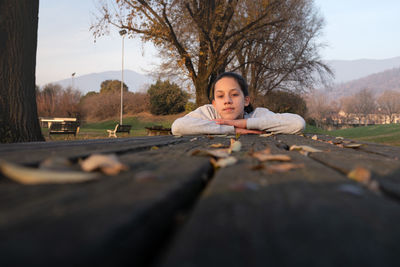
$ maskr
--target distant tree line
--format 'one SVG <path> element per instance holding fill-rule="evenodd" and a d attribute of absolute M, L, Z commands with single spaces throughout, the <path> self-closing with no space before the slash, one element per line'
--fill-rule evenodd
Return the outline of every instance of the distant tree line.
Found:
<path fill-rule="evenodd" d="M 339 121 L 343 124 L 363 124 L 387 122 L 388 123 L 394 123 L 395 117 L 400 115 L 400 91 L 387 90 L 379 95 L 373 94 L 371 90 L 367 88 L 365 88 L 355 93 L 355 94 L 337 99 L 330 99 L 327 95 L 322 92 L 317 91 L 308 95 L 307 99 L 308 115 L 307 115 L 310 120 L 318 126 L 324 126 Z"/>

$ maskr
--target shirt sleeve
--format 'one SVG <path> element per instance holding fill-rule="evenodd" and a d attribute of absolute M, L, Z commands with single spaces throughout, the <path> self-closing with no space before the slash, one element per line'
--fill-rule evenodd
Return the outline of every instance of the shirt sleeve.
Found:
<path fill-rule="evenodd" d="M 183 117 L 179 118 L 172 123 L 171 130 L 174 135 L 185 135 L 208 134 L 234 134 L 235 130 L 233 126 L 223 125 L 218 125 L 212 120 L 217 118 L 215 110 L 211 105 L 204 105 L 189 113 Z"/>
<path fill-rule="evenodd" d="M 258 108 L 252 113 L 248 115 L 250 115 L 247 119 L 247 129 L 260 130 L 278 134 L 295 134 L 300 133 L 304 130 L 305 126 L 305 122 L 303 118 L 297 114 L 287 113 L 276 113 L 272 112 L 265 108 Z"/>

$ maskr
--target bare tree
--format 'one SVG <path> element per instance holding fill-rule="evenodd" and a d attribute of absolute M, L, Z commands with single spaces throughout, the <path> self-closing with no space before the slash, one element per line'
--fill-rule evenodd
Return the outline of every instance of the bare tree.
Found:
<path fill-rule="evenodd" d="M 0 109 L 0 142 L 13 142 L 44 141 L 38 121 L 35 93 L 35 71 L 37 42 L 38 12 L 39 0 L 2 0 L 0 3 Z"/>
<path fill-rule="evenodd" d="M 322 44 L 318 43 L 317 39 L 324 25 L 324 21 L 313 7 L 312 2 L 308 0 L 298 0 L 294 1 L 286 1 L 274 12 L 279 12 L 281 17 L 285 18 L 278 27 L 264 27 L 255 35 L 246 37 L 242 47 L 238 47 L 235 51 L 238 65 L 235 69 L 239 69 L 243 76 L 248 79 L 250 95 L 255 98 L 260 94 L 267 94 L 273 89 L 304 91 L 313 87 L 316 82 L 325 82 L 332 73 L 328 66 L 323 63 L 319 57 L 318 51 Z M 246 16 L 254 16 L 262 7 L 262 1 L 245 1 L 247 8 Z M 242 17 L 237 23 L 239 24 L 243 19 Z M 276 14 L 271 13 L 271 16 L 276 16 Z"/>
<path fill-rule="evenodd" d="M 390 90 L 386 90 L 381 94 L 377 100 L 377 102 L 382 113 L 389 118 L 390 123 L 394 123 L 394 115 L 400 113 L 400 93 L 395 91 Z"/>
<path fill-rule="evenodd" d="M 316 126 L 321 127 L 327 124 L 327 123 L 337 111 L 334 104 L 332 106 L 328 99 L 326 94 L 320 91 L 314 91 L 308 94 L 306 98 L 307 108 L 307 117 L 312 118 L 316 122 Z"/>
<path fill-rule="evenodd" d="M 122 29 L 126 29 L 131 36 L 137 35 L 141 36 L 143 41 L 151 41 L 158 47 L 164 60 L 163 68 L 172 73 L 185 75 L 192 81 L 196 95 L 196 104 L 200 105 L 209 102 L 208 95 L 210 87 L 216 76 L 228 69 L 235 69 L 240 63 L 249 64 L 248 59 L 242 62 L 236 57 L 239 53 L 235 51 L 251 47 L 255 40 L 259 40 L 265 32 L 269 32 L 268 38 L 287 31 L 286 35 L 282 34 L 283 38 L 291 37 L 296 27 L 298 31 L 304 26 L 302 23 L 315 23 L 315 32 L 310 35 L 315 36 L 320 31 L 319 19 L 311 20 L 305 19 L 300 22 L 292 19 L 296 13 L 288 10 L 302 5 L 312 9 L 313 2 L 308 0 L 287 0 L 257 1 L 255 6 L 251 0 L 186 0 L 157 0 L 153 1 L 133 0 L 115 0 L 116 4 L 112 6 L 103 5 L 98 18 L 92 29 L 96 38 L 108 32 L 110 24 Z M 307 66 L 309 61 L 302 59 L 307 53 L 315 54 L 314 37 L 306 36 L 308 29 L 301 33 L 296 37 L 312 38 L 307 42 L 290 43 L 294 40 L 287 39 L 286 46 L 279 48 L 281 44 L 274 42 L 273 38 L 268 40 L 269 47 L 276 44 L 275 51 L 293 46 L 303 46 L 299 50 L 305 51 L 293 57 L 284 51 L 279 55 L 289 62 L 296 59 L 296 64 L 284 65 L 279 66 L 281 75 L 267 77 L 265 69 L 274 70 L 273 64 L 265 64 L 263 73 L 276 88 L 284 81 L 289 84 L 292 79 L 304 77 L 300 74 L 317 69 L 314 61 L 314 67 Z M 257 58 L 258 65 L 265 61 L 268 54 L 261 54 Z M 261 88 L 267 83 L 259 83 Z M 287 74 L 296 71 L 296 75 Z M 287 71 L 282 74 L 284 67 Z M 290 25 L 292 29 L 286 28 Z"/>
<path fill-rule="evenodd" d="M 375 98 L 371 91 L 366 88 L 361 90 L 348 99 L 351 100 L 347 102 L 346 111 L 350 113 L 353 113 L 358 119 L 360 125 L 363 118 L 365 124 L 367 124 L 369 115 L 375 112 L 376 108 Z"/>

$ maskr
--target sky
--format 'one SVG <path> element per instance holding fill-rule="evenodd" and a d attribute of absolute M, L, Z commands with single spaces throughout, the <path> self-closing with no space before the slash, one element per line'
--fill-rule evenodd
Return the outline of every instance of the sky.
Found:
<path fill-rule="evenodd" d="M 40 0 L 36 76 L 36 83 L 42 86 L 48 83 L 69 78 L 73 72 L 78 76 L 93 73 L 114 70 L 121 70 L 122 48 L 122 38 L 118 33 L 118 28 L 111 28 L 110 35 L 101 37 L 94 42 L 93 34 L 88 30 L 95 19 L 95 15 L 99 13 L 97 9 L 99 0 Z M 321 57 L 326 60 L 384 59 L 400 56 L 400 36 L 398 28 L 400 24 L 400 0 L 315 0 L 315 5 L 325 20 L 325 26 L 319 41 L 327 45 L 320 52 Z M 153 70 L 160 61 L 156 49 L 149 43 L 144 45 L 140 39 L 134 39 L 124 38 L 124 68 L 141 73 Z"/>

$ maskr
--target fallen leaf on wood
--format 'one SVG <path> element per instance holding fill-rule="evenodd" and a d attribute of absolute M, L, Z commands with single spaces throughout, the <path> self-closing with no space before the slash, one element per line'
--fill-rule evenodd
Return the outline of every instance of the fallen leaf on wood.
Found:
<path fill-rule="evenodd" d="M 340 137 L 336 137 L 336 139 L 343 140 L 345 138 L 338 136 Z"/>
<path fill-rule="evenodd" d="M 198 138 L 196 137 L 191 139 L 190 138 L 190 142 L 196 141 Z"/>
<path fill-rule="evenodd" d="M 364 144 L 351 143 L 349 144 L 344 144 L 343 147 L 346 148 L 358 148 L 362 146 L 364 146 Z"/>
<path fill-rule="evenodd" d="M 152 150 L 158 150 L 160 148 L 156 146 L 153 146 L 149 149 Z"/>
<path fill-rule="evenodd" d="M 174 138 L 181 138 L 183 136 L 181 135 L 174 135 Z"/>
<path fill-rule="evenodd" d="M 93 154 L 87 158 L 80 163 L 83 170 L 87 172 L 98 170 L 108 175 L 115 175 L 119 173 L 123 170 L 128 170 L 128 167 L 120 162 L 115 154 L 110 154 L 106 155 L 102 154 Z"/>
<path fill-rule="evenodd" d="M 44 170 L 66 171 L 76 170 L 80 170 L 79 166 L 77 164 L 77 168 L 74 168 L 73 164 L 72 163 L 68 158 L 57 157 L 54 157 L 46 159 L 40 163 L 38 168 Z"/>
<path fill-rule="evenodd" d="M 294 150 L 299 151 L 303 151 L 312 153 L 319 152 L 324 152 L 321 150 L 317 149 L 310 146 L 304 145 L 292 145 L 289 150 L 291 151 Z"/>
<path fill-rule="evenodd" d="M 317 135 L 313 135 L 311 139 L 314 140 L 318 140 L 318 136 Z"/>
<path fill-rule="evenodd" d="M 351 179 L 361 183 L 366 184 L 370 181 L 371 177 L 371 173 L 368 169 L 361 167 L 358 166 L 352 170 L 347 174 L 347 177 Z"/>
<path fill-rule="evenodd" d="M 34 168 L 31 168 L 3 161 L 0 161 L 0 169 L 3 174 L 9 178 L 20 183 L 33 185 L 35 184 L 54 183 L 58 184 L 69 183 L 76 183 L 89 181 L 97 178 L 97 174 L 93 173 L 88 173 L 76 171 L 62 171 L 46 170 Z"/>
<path fill-rule="evenodd" d="M 304 164 L 285 163 L 284 163 L 279 164 L 271 165 L 270 165 L 266 167 L 266 170 L 270 173 L 281 172 L 285 172 L 289 171 L 293 169 L 304 168 Z"/>
<path fill-rule="evenodd" d="M 236 139 L 230 139 L 231 142 L 230 149 L 231 152 L 239 152 L 241 149 L 241 142 L 239 141 L 234 140 Z"/>
<path fill-rule="evenodd" d="M 224 158 L 229 157 L 230 153 L 229 154 L 229 149 L 220 149 L 210 150 L 198 149 L 191 152 L 191 155 L 204 156 L 210 156 L 218 158 Z"/>
<path fill-rule="evenodd" d="M 281 154 L 267 154 L 260 152 L 254 152 L 252 155 L 253 157 L 258 159 L 258 160 L 262 162 L 265 161 L 290 161 L 291 159 L 291 157 L 287 155 Z"/>
<path fill-rule="evenodd" d="M 224 144 L 220 143 L 214 143 L 216 144 L 211 144 L 210 147 L 213 148 L 217 148 L 226 147 Z"/>
<path fill-rule="evenodd" d="M 258 136 L 263 137 L 268 137 L 273 135 L 273 133 L 264 133 L 266 134 L 261 134 Z"/>
<path fill-rule="evenodd" d="M 371 172 L 367 169 L 363 167 L 358 166 L 348 173 L 347 177 L 358 182 L 362 184 L 366 187 L 371 191 L 379 194 L 380 192 L 379 183 L 375 180 L 371 179 Z"/>
<path fill-rule="evenodd" d="M 215 160 L 214 158 L 210 158 L 210 161 L 215 168 L 223 168 L 234 164 L 238 161 L 237 160 L 235 157 L 231 156 L 230 157 L 222 158 Z"/>
<path fill-rule="evenodd" d="M 235 138 L 237 141 L 240 137 L 240 133 L 236 133 Z"/>

